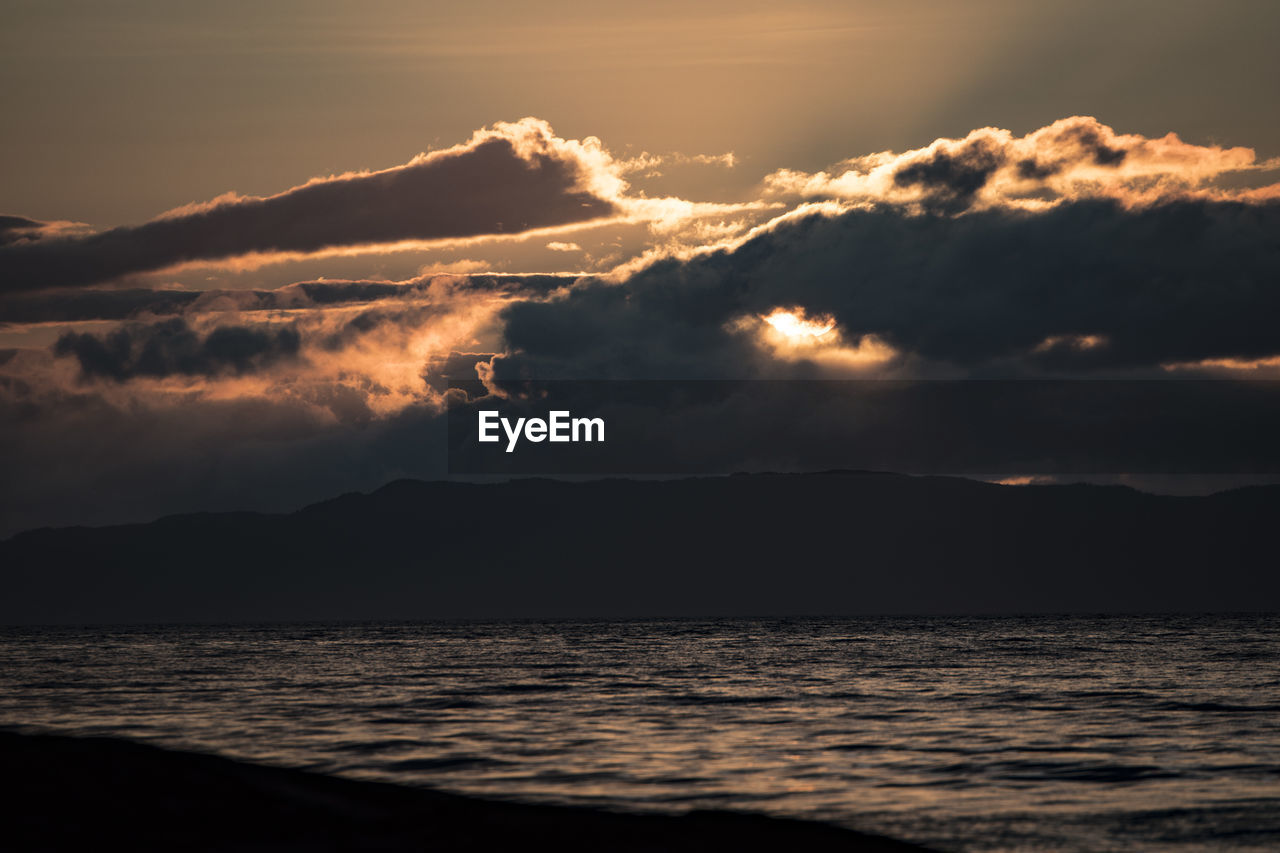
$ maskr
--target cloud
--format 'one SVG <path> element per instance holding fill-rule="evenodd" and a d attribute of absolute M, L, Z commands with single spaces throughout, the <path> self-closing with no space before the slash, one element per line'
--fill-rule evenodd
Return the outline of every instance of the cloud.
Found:
<path fill-rule="evenodd" d="M 1 294 L 0 407 L 14 481 L 4 499 L 12 512 L 47 471 L 58 472 L 30 498 L 42 508 L 27 520 L 54 518 L 64 497 L 130 477 L 135 518 L 169 507 L 286 506 L 402 476 L 441 474 L 438 414 L 446 378 L 720 378 L 1256 375 L 1279 369 L 1280 198 L 1268 199 L 1266 188 L 1226 190 L 1224 175 L 1262 173 L 1253 151 L 1117 134 L 1092 120 L 1076 117 L 1021 137 L 988 128 L 910 152 L 857 158 L 829 174 L 780 173 L 769 183 L 773 197 L 739 204 L 740 219 L 725 218 L 727 206 L 630 195 L 616 165 L 598 141 L 564 142 L 530 127 L 527 140 L 505 125 L 443 159 L 493 155 L 510 167 L 559 176 L 553 186 L 608 202 L 609 216 L 663 239 L 646 256 L 601 275 L 522 275 L 431 269 L 404 281 L 352 278 L 301 281 L 275 290 L 68 290 Z M 33 220 L 3 221 L 9 231 L 30 234 L 0 250 L 0 266 L 29 249 L 79 245 L 97 238 L 49 238 Z M 255 205 L 266 200 L 226 200 L 171 216 L 184 228 Z M 741 411 L 764 431 L 794 414 Z M 376 175 L 330 178 L 315 184 L 335 193 Z M 538 250 L 580 235 L 531 235 Z M 104 511 L 86 496 L 82 518 Z M 28 345 L 21 337 L 38 326 L 41 339 Z M 171 469 L 184 484 L 163 482 Z"/>
<path fill-rule="evenodd" d="M 0 323 L 23 324 L 135 319 L 153 316 L 190 315 L 229 311 L 240 312 L 284 311 L 395 300 L 416 300 L 462 290 L 480 293 L 537 295 L 548 293 L 567 284 L 566 277 L 548 274 L 507 275 L 501 274 L 459 274 L 434 269 L 418 277 L 401 281 L 359 280 L 332 280 L 297 282 L 272 290 L 154 290 L 142 289 L 54 291 L 0 295 Z"/>
<path fill-rule="evenodd" d="M 140 226 L 122 227 L 87 236 L 15 241 L 0 249 L 0 277 L 8 290 L 87 285 L 191 262 L 265 253 L 310 253 L 332 248 L 509 234 L 582 222 L 615 214 L 624 185 L 598 140 L 576 141 L 559 139 L 540 119 L 526 119 L 477 132 L 467 144 L 419 156 L 406 165 L 375 172 L 357 172 L 317 179 L 270 197 L 223 196 L 210 202 L 177 209 Z M 10 222 L 3 234 L 26 233 L 27 224 Z"/>
<path fill-rule="evenodd" d="M 188 395 L 142 401 L 118 395 L 124 390 L 110 385 L 71 390 L 48 387 L 21 393 L 0 381 L 0 462 L 7 474 L 0 483 L 0 537 L 36 526 L 52 524 L 95 524 L 141 520 L 178 512 L 217 510 L 287 511 L 317 499 L 354 489 L 370 490 L 400 477 L 439 477 L 445 473 L 441 447 L 443 424 L 434 405 L 414 405 L 384 417 L 360 416 L 364 397 L 348 384 L 333 384 L 317 389 L 311 401 L 292 395 L 243 394 L 227 398 Z"/>
<path fill-rule="evenodd" d="M 135 377 L 210 376 L 226 373 L 241 374 L 262 368 L 279 360 L 296 358 L 302 345 L 298 330 L 289 326 L 274 328 L 224 324 L 203 335 L 195 331 L 180 317 L 149 325 L 131 324 L 104 335 L 85 333 L 67 333 L 60 337 L 53 348 L 56 356 L 75 356 L 84 377 L 124 381 Z"/>
<path fill-rule="evenodd" d="M 27 240 L 38 239 L 40 232 L 44 229 L 45 223 L 19 216 L 0 215 L 0 245 Z"/>
<path fill-rule="evenodd" d="M 48 222 L 35 220 L 20 216 L 0 215 L 0 247 L 11 244 L 87 233 L 92 231 L 91 227 L 83 223 L 64 221 Z"/>
<path fill-rule="evenodd" d="M 230 292 L 183 306 L 179 315 L 161 319 L 144 314 L 133 320 L 41 325 L 41 337 L 24 342 L 22 332 L 13 335 L 22 344 L 9 364 L 0 365 L 0 379 L 13 378 L 27 388 L 101 394 L 120 406 L 146 410 L 206 400 L 260 397 L 319 411 L 338 422 L 385 418 L 414 405 L 438 405 L 446 376 L 461 370 L 474 379 L 476 357 L 453 358 L 458 353 L 493 355 L 498 344 L 495 314 L 513 298 L 538 298 L 573 280 L 560 277 L 437 276 L 410 283 L 364 282 L 306 282 L 266 293 Z M 41 350 L 40 338 L 50 343 Z"/>
<path fill-rule="evenodd" d="M 1258 360 L 1280 355 L 1280 331 L 1270 319 L 1280 311 L 1280 204 L 1201 200 L 1172 200 L 1131 209 L 1110 199 L 1066 201 L 1038 212 L 998 208 L 972 211 L 963 216 L 893 205 L 822 208 L 782 217 L 731 248 L 658 261 L 619 280 L 583 280 L 557 299 L 512 302 L 501 314 L 507 354 L 494 360 L 496 375 L 576 378 L 797 376 L 840 361 L 824 355 L 824 337 L 781 354 L 763 334 L 759 319 L 782 307 L 833 320 L 832 344 L 860 350 L 866 358 L 849 362 L 901 368 L 905 359 L 977 373 L 1095 373 L 1101 370 L 1158 370 L 1161 365 L 1213 359 Z"/>
<path fill-rule="evenodd" d="M 491 271 L 504 265 L 503 261 L 496 263 L 477 259 L 462 258 L 450 261 L 439 261 L 424 265 L 418 269 L 421 275 L 446 274 L 467 274 Z"/>
<path fill-rule="evenodd" d="M 1131 205 L 1176 197 L 1263 199 L 1275 196 L 1276 187 L 1228 190 L 1212 183 L 1226 174 L 1280 170 L 1280 161 L 1259 161 L 1252 148 L 1203 146 L 1183 142 L 1174 132 L 1158 138 L 1118 133 L 1093 117 L 1073 116 L 1018 138 L 1007 130 L 988 127 L 974 130 L 962 139 L 939 139 L 923 148 L 900 153 L 888 151 L 846 160 L 829 172 L 808 173 L 783 169 L 765 178 L 766 194 L 775 197 L 827 198 L 866 203 L 883 202 L 917 204 L 934 211 L 951 212 L 996 206 L 1039 208 L 1065 200 L 1109 198 Z"/>
<path fill-rule="evenodd" d="M 10 295 L 0 301 L 0 316 L 15 323 L 189 317 L 186 334 L 209 335 L 215 325 L 245 325 L 239 315 L 283 313 L 302 338 L 296 352 L 316 382 L 325 378 L 315 360 L 359 357 L 374 385 L 402 387 L 401 404 L 419 398 L 420 366 L 451 351 L 498 352 L 493 364 L 477 363 L 496 375 L 709 377 L 891 374 L 918 371 L 1072 374 L 1268 364 L 1280 353 L 1278 336 L 1263 320 L 1276 295 L 1258 282 L 1275 281 L 1280 270 L 1274 238 L 1280 202 L 1164 195 L 1135 206 L 1126 198 L 1096 198 L 1080 188 L 1090 174 L 1178 177 L 1183 185 L 1257 164 L 1252 151 L 1188 145 L 1172 135 L 1157 139 L 1121 135 L 1089 118 L 1073 117 L 1019 138 L 990 128 L 900 155 L 881 154 L 846 162 L 877 165 L 825 180 L 825 191 L 845 193 L 840 200 L 803 204 L 744 234 L 740 222 L 717 227 L 687 210 L 670 214 L 680 238 L 605 276 L 427 275 L 405 281 L 311 281 L 267 291 L 92 291 Z M 689 201 L 627 197 L 621 169 L 597 140 L 557 141 L 543 123 L 531 121 L 486 132 L 450 154 L 495 142 L 521 157 L 559 145 L 597 197 L 611 196 L 621 218 L 644 215 L 655 230 L 664 228 L 663 208 L 698 207 Z M 165 371 L 139 369 L 132 347 L 142 325 L 119 332 L 65 335 L 57 352 L 79 359 L 84 377 L 116 381 L 157 376 Z M 779 311 L 831 319 L 831 333 L 807 339 L 786 336 L 768 321 Z M 1059 181 L 1052 205 L 1006 204 L 1008 186 Z M 242 375 L 278 365 L 266 358 L 241 365 L 213 360 L 209 369 L 169 370 L 170 375 Z M 868 201 L 864 190 L 876 182 L 890 201 Z M 554 240 L 547 246 L 568 251 L 576 244 Z M 388 363 L 397 363 L 395 383 L 386 378 Z M 130 346 L 107 344 L 114 333 Z"/>
<path fill-rule="evenodd" d="M 76 292 L 42 292 L 15 294 L 0 294 L 0 323 L 15 324 L 27 324 L 105 319 L 114 320 L 124 319 L 146 312 L 162 315 L 181 313 L 201 299 L 204 292 L 187 290 L 126 289 L 122 290 L 84 290 Z"/>
<path fill-rule="evenodd" d="M 701 166 L 714 166 L 733 170 L 738 164 L 740 159 L 731 151 L 716 155 L 704 154 L 690 155 L 677 152 L 662 154 L 653 154 L 645 150 L 638 155 L 618 161 L 617 165 L 622 174 L 639 174 L 646 178 L 658 177 L 662 175 L 661 167 L 669 165 L 680 166 L 694 165 Z"/>

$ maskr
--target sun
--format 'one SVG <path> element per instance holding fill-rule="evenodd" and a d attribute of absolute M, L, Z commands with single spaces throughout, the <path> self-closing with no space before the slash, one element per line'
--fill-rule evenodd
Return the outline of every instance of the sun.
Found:
<path fill-rule="evenodd" d="M 798 342 L 819 338 L 833 331 L 836 324 L 834 317 L 827 315 L 818 315 L 810 318 L 802 308 L 785 309 L 776 307 L 769 315 L 762 315 L 761 319 L 788 339 Z"/>

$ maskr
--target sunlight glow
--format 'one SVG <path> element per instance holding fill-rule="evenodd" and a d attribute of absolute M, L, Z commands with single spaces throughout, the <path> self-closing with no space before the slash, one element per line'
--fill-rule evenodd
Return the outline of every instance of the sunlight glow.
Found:
<path fill-rule="evenodd" d="M 798 340 L 820 337 L 829 333 L 836 327 L 835 319 L 828 315 L 820 315 L 810 318 L 801 308 L 789 309 L 777 308 L 768 315 L 762 315 L 761 319 L 787 338 Z"/>

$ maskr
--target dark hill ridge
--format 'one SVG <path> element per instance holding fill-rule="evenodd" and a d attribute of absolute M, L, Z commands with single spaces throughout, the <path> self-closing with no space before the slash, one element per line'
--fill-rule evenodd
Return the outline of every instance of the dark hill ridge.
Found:
<path fill-rule="evenodd" d="M 1201 497 L 1156 496 L 1116 486 L 1000 486 L 962 479 L 849 472 L 820 474 L 754 475 L 657 481 L 603 480 L 580 482 L 526 479 L 494 484 L 400 481 L 369 494 L 349 494 L 284 516 L 241 513 L 171 516 L 145 525 L 32 530 L 0 544 L 4 588 L 0 618 L 5 623 L 66 623 L 593 616 L 604 617 L 901 613 L 1259 611 L 1280 609 L 1280 576 L 1274 569 L 1280 487 L 1257 487 Z"/>

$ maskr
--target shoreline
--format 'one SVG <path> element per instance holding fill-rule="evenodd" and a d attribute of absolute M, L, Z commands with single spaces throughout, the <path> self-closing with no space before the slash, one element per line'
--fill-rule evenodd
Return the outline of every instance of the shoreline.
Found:
<path fill-rule="evenodd" d="M 468 850 L 545 848 L 567 851 L 668 851 L 720 849 L 753 850 L 840 850 L 858 853 L 920 853 L 928 848 L 824 823 L 728 811 L 692 811 L 677 815 L 615 812 L 584 807 L 505 802 L 388 783 L 365 781 L 248 763 L 208 754 L 172 750 L 124 739 L 0 731 L 0 750 L 13 792 L 4 800 L 2 846 L 15 850 L 52 850 L 97 847 L 110 840 L 126 843 L 133 849 L 234 850 Z"/>

